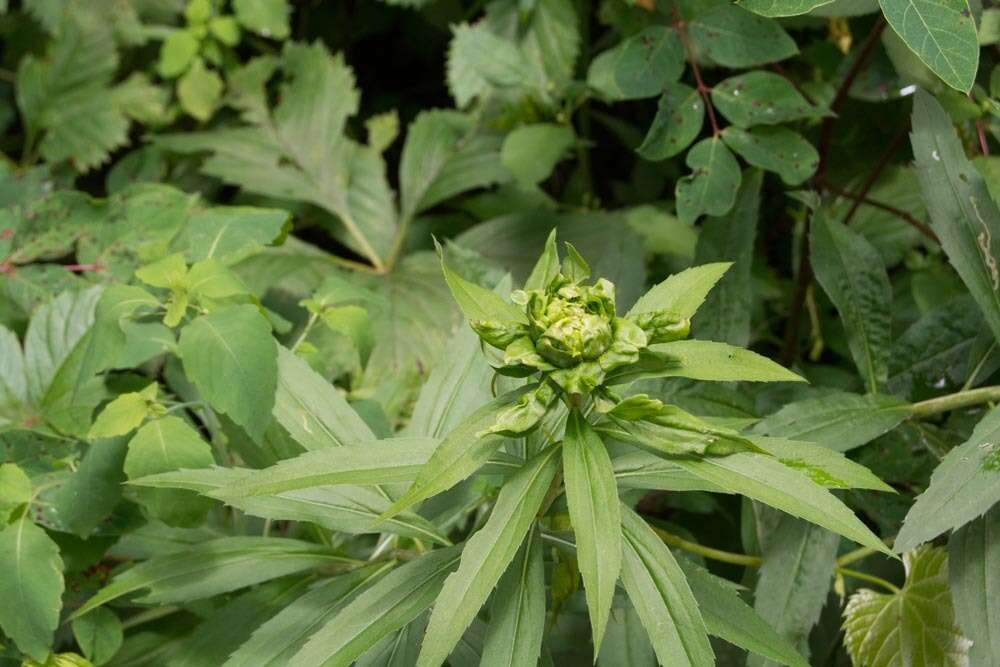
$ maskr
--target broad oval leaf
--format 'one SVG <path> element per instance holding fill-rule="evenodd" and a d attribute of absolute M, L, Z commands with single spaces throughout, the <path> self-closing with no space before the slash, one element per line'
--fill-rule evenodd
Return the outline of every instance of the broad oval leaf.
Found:
<path fill-rule="evenodd" d="M 970 91 L 974 82 L 979 62 L 979 43 L 975 24 L 968 0 L 878 0 L 884 15 L 889 24 L 906 44 L 929 68 L 951 87 L 964 92 Z"/>
<path fill-rule="evenodd" d="M 742 178 L 738 163 L 720 137 L 711 137 L 702 140 L 689 151 L 686 157 L 686 164 L 692 170 L 691 174 L 678 180 L 675 189 L 677 214 L 681 221 L 689 224 L 694 222 L 702 214 L 717 216 L 727 213 L 733 205 Z"/>
<path fill-rule="evenodd" d="M 0 588 L 0 597 L 5 601 L 0 607 L 0 628 L 12 639 L 19 649 L 39 661 L 45 660 L 53 643 L 54 632 L 58 626 L 64 588 L 63 575 L 63 563 L 57 546 L 43 530 L 25 516 L 0 530 Z"/>

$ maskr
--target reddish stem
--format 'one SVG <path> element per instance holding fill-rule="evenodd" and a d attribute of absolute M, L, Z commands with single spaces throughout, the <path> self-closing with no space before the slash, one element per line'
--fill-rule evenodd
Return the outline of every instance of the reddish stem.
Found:
<path fill-rule="evenodd" d="M 900 129 L 888 147 L 867 177 L 853 204 L 845 216 L 843 222 L 846 226 L 850 221 L 862 202 L 866 200 L 867 196 L 871 189 L 877 181 L 886 167 L 898 151 L 907 136 L 909 128 L 909 123 L 905 123 Z"/>
<path fill-rule="evenodd" d="M 88 263 L 86 264 L 71 264 L 63 265 L 63 268 L 69 271 L 82 273 L 85 272 L 100 272 L 104 270 L 104 267 L 98 263 Z"/>
<path fill-rule="evenodd" d="M 721 132 L 709 94 L 712 90 L 704 82 L 698 65 L 694 57 L 686 29 L 686 25 L 679 13 L 675 1 L 672 6 L 674 25 L 684 49 L 686 56 L 696 83 L 696 87 L 701 97 L 708 116 L 713 135 L 713 137 L 718 137 Z"/>
<path fill-rule="evenodd" d="M 898 217 L 915 228 L 932 241 L 939 243 L 939 239 L 930 227 L 905 211 L 893 206 L 880 201 L 869 198 L 863 195 L 849 192 L 835 187 L 829 184 L 824 184 L 825 188 L 833 194 L 854 200 L 858 205 L 863 204 L 886 211 Z"/>
<path fill-rule="evenodd" d="M 981 151 L 984 156 L 989 156 L 990 154 L 985 128 L 985 124 L 981 118 L 978 118 L 975 123 L 979 140 Z"/>

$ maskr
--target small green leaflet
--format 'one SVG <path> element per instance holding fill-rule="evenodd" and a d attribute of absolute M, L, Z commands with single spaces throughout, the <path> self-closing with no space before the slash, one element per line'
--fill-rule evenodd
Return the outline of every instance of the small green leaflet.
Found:
<path fill-rule="evenodd" d="M 639 515 L 623 504 L 621 508 L 623 545 L 622 582 L 646 630 L 660 663 L 664 665 L 689 665 L 694 667 L 715 665 L 715 658 L 697 602 L 684 573 L 667 547 Z"/>
<path fill-rule="evenodd" d="M 785 59 L 798 53 L 798 49 L 795 43 L 776 21 L 756 15 L 734 4 L 723 3 L 697 16 L 690 24 L 689 30 L 692 41 L 704 49 L 709 58 L 725 67 L 747 68 Z"/>
<path fill-rule="evenodd" d="M 260 439 L 271 418 L 271 411 L 274 404 L 278 372 L 277 363 L 277 346 L 271 334 L 270 324 L 255 305 L 243 305 L 222 309 L 196 318 L 181 331 L 178 349 L 187 375 L 213 407 L 225 413 L 256 439 Z"/>
<path fill-rule="evenodd" d="M 246 28 L 259 34 L 264 37 L 275 39 L 285 39 L 290 34 L 289 21 L 290 8 L 286 0 L 233 0 L 233 7 L 237 20 Z"/>
<path fill-rule="evenodd" d="M 996 591 L 1000 578 L 1000 504 L 995 506 L 983 516 L 967 524 L 953 534 L 948 543 L 949 581 L 959 625 L 963 632 L 973 643 L 969 653 L 970 663 L 974 665 L 990 665 L 1000 663 L 1000 594 Z"/>
<path fill-rule="evenodd" d="M 570 413 L 563 443 L 563 469 L 566 496 L 577 547 L 577 557 L 584 584 L 591 623 L 595 654 L 599 653 L 601 642 L 609 617 L 622 558 L 621 531 L 618 495 L 613 468 L 604 443 L 580 412 L 576 410 Z"/>
<path fill-rule="evenodd" d="M 852 356 L 869 393 L 875 393 L 886 384 L 888 374 L 888 358 L 891 335 L 890 305 L 892 298 L 892 290 L 885 267 L 878 253 L 864 238 L 841 223 L 830 218 L 821 209 L 814 214 L 810 230 L 810 256 L 817 279 L 837 308 L 843 322 Z"/>
<path fill-rule="evenodd" d="M 519 127 L 512 131 L 504 140 L 500 155 L 501 162 L 511 173 L 517 181 L 524 185 L 535 185 L 547 179 L 555 167 L 575 141 L 575 135 L 570 127 L 551 123 L 537 123 Z"/>
<path fill-rule="evenodd" d="M 677 214 L 681 221 L 689 224 L 694 222 L 702 214 L 717 216 L 722 215 L 729 211 L 733 204 L 741 181 L 741 173 L 737 162 L 720 137 L 710 137 L 698 142 L 686 155 L 686 165 L 692 169 L 692 173 L 678 180 L 675 189 Z"/>
<path fill-rule="evenodd" d="M 994 408 L 977 424 L 969 440 L 947 453 L 932 475 L 929 486 L 917 499 L 907 514 L 894 545 L 898 552 L 908 551 L 950 529 L 958 528 L 978 517 L 1000 500 L 1000 408 Z"/>
<path fill-rule="evenodd" d="M 893 665 L 933 665 L 943 667 L 964 667 L 969 665 L 968 653 L 971 642 L 963 636 L 957 625 L 947 578 L 947 553 L 944 549 L 926 546 L 905 554 L 906 582 L 902 589 L 893 594 L 877 593 L 869 589 L 863 589 L 852 595 L 844 611 L 845 645 L 854 664 L 869 667 L 889 667 Z"/>
<path fill-rule="evenodd" d="M 490 515 L 483 527 L 464 544 L 459 570 L 449 576 L 436 600 L 421 649 L 417 667 L 436 667 L 444 662 L 484 604 L 503 573 L 512 561 L 531 526 L 558 468 L 558 446 L 551 446 L 524 464 L 520 472 L 508 480 L 501 489 Z"/>
<path fill-rule="evenodd" d="M 25 516 L 0 530 L 0 571 L 4 572 L 0 580 L 0 597 L 4 602 L 0 607 L 0 627 L 14 642 L 20 650 L 39 661 L 44 661 L 52 645 L 54 632 L 58 626 L 64 588 L 63 575 L 63 563 L 57 546 L 44 531 Z"/>
<path fill-rule="evenodd" d="M 81 617 L 74 619 L 72 623 L 73 634 L 88 660 L 97 665 L 108 662 L 117 652 L 123 643 L 123 633 L 122 624 L 115 613 L 104 607 L 100 607 Z"/>
<path fill-rule="evenodd" d="M 673 156 L 685 149 L 700 133 L 705 116 L 704 102 L 697 90 L 679 82 L 668 82 L 659 100 L 655 117 L 642 143 L 636 150 L 645 159 L 654 161 L 663 160 Z"/>
<path fill-rule="evenodd" d="M 818 165 L 818 154 L 811 144 L 799 134 L 783 127 L 756 127 L 746 130 L 735 127 L 728 127 L 721 133 L 726 145 L 742 157 L 751 165 L 777 173 L 785 184 L 791 186 L 800 184 L 812 176 Z"/>
<path fill-rule="evenodd" d="M 970 91 L 974 82 L 979 62 L 979 45 L 975 22 L 967 0 L 878 0 L 884 15 L 889 24 L 906 44 L 929 68 L 951 87 L 964 92 Z"/>
<path fill-rule="evenodd" d="M 676 80 L 684 70 L 684 55 L 683 48 L 675 30 L 666 26 L 654 25 L 646 28 L 625 40 L 615 51 L 615 57 L 613 61 L 613 79 L 624 99 L 633 99 L 653 96 L 661 92 L 666 84 Z"/>
<path fill-rule="evenodd" d="M 771 72 L 757 70 L 729 78 L 713 86 L 711 94 L 712 100 L 719 112 L 735 125 L 745 128 L 755 125 L 774 125 L 800 119 L 819 115 L 820 111 L 814 108 L 786 78 Z"/>

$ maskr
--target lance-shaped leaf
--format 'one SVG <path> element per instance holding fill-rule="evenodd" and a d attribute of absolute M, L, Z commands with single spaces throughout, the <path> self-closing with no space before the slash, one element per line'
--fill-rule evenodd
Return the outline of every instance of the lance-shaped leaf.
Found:
<path fill-rule="evenodd" d="M 970 438 L 964 443 L 948 452 L 931 476 L 930 485 L 918 498 L 907 514 L 894 545 L 898 552 L 908 551 L 948 530 L 961 527 L 984 513 L 1000 499 L 1000 425 L 1000 408 L 993 408 L 976 426 Z"/>
<path fill-rule="evenodd" d="M 284 347 L 278 346 L 278 377 L 273 416 L 288 432 L 294 441 L 307 450 L 317 450 L 369 442 L 375 439 L 374 434 L 337 389 L 309 367 L 308 363 Z"/>
<path fill-rule="evenodd" d="M 539 532 L 536 528 L 524 542 L 517 556 L 500 579 L 494 596 L 483 646 L 483 657 L 480 667 L 530 667 L 537 664 L 541 649 L 545 624 L 545 579 L 543 550 Z"/>
<path fill-rule="evenodd" d="M 979 58 L 979 44 L 975 23 L 967 0 L 878 0 L 884 15 L 889 24 L 912 51 L 936 74 L 951 87 L 966 93 L 972 88 L 978 68 Z"/>
<path fill-rule="evenodd" d="M 445 279 L 456 301 L 467 319 L 471 321 L 489 321 L 527 323 L 527 318 L 522 309 L 504 300 L 500 295 L 495 292 L 464 279 L 442 261 L 442 268 Z"/>
<path fill-rule="evenodd" d="M 525 393 L 533 389 L 535 385 L 530 385 L 503 395 L 486 404 L 471 415 L 444 438 L 419 473 L 415 481 L 407 490 L 379 519 L 384 520 L 422 500 L 448 489 L 472 474 L 483 465 L 505 440 L 501 436 L 489 434 L 477 436 L 495 423 L 498 414 L 513 404 Z"/>
<path fill-rule="evenodd" d="M 751 452 L 743 452 L 721 457 L 689 458 L 676 458 L 671 460 L 688 471 L 734 493 L 738 493 L 819 525 L 861 544 L 892 556 L 892 551 L 852 513 L 850 509 L 828 491 L 814 482 L 807 476 L 783 464 L 772 457 Z"/>
<path fill-rule="evenodd" d="M 465 543 L 458 571 L 449 576 L 436 600 L 421 649 L 417 667 L 436 667 L 442 664 L 454 648 L 487 599 L 503 573 L 514 558 L 533 522 L 558 468 L 558 447 L 551 446 L 527 462 L 519 473 L 508 480 L 502 488 L 486 524 Z"/>
<path fill-rule="evenodd" d="M 277 345 L 272 337 L 269 323 L 255 305 L 242 305 L 223 309 L 198 317 L 182 330 L 178 348 L 186 373 L 209 403 L 239 424 L 255 439 L 259 439 L 270 420 L 275 398 L 278 371 L 277 364 Z"/>
<path fill-rule="evenodd" d="M 402 437 L 373 441 L 351 447 L 340 447 L 305 453 L 297 457 L 284 460 L 269 468 L 252 472 L 233 484 L 212 495 L 221 498 L 235 498 L 277 493 L 320 486 L 349 484 L 371 485 L 413 481 L 420 467 L 425 464 L 440 441 L 434 438 Z"/>
<path fill-rule="evenodd" d="M 383 489 L 351 485 L 315 487 L 262 495 L 242 496 L 228 494 L 227 490 L 253 472 L 247 469 L 215 467 L 197 470 L 184 470 L 147 476 L 133 481 L 134 485 L 156 489 L 187 489 L 217 499 L 250 515 L 273 520 L 287 520 L 311 522 L 331 530 L 355 534 L 363 534 L 383 531 L 444 544 L 451 544 L 446 536 L 428 520 L 411 511 L 403 511 L 375 526 L 376 520 L 389 505 L 390 499 Z"/>
<path fill-rule="evenodd" d="M 563 467 L 567 502 L 575 536 L 578 563 L 584 584 L 592 631 L 595 656 L 600 650 L 600 645 L 608 621 L 622 559 L 620 514 L 617 489 L 612 466 L 606 447 L 599 436 L 579 411 L 575 410 L 570 414 L 563 443 Z"/>
<path fill-rule="evenodd" d="M 928 93 L 918 90 L 914 102 L 911 141 L 919 179 L 933 227 L 950 262 L 964 282 L 981 310 L 994 335 L 1000 340 L 1000 270 L 997 265 L 1000 254 L 1000 210 L 992 197 L 982 176 L 968 159 L 948 115 L 938 102 Z"/>
<path fill-rule="evenodd" d="M 869 392 L 874 393 L 886 383 L 888 375 L 888 356 L 891 334 L 890 306 L 892 297 L 892 290 L 885 267 L 879 254 L 866 239 L 841 223 L 830 218 L 820 209 L 813 217 L 810 233 L 810 256 L 817 279 L 839 312 L 846 331 L 852 356 Z"/>
<path fill-rule="evenodd" d="M 373 564 L 320 582 L 286 606 L 264 623 L 255 629 L 249 639 L 224 662 L 224 667 L 277 667 L 287 664 L 311 636 L 319 631 L 353 599 L 392 569 L 392 562 Z"/>
<path fill-rule="evenodd" d="M 313 667 L 318 664 L 327 667 L 346 667 L 383 637 L 407 624 L 432 604 L 446 578 L 458 564 L 461 548 L 455 546 L 426 554 L 395 569 L 359 595 L 311 637 L 289 663 L 289 667 Z"/>
<path fill-rule="evenodd" d="M 958 621 L 964 635 L 971 639 L 973 644 L 969 654 L 971 664 L 976 665 L 1000 664 L 1000 593 L 996 590 L 1000 582 L 1000 505 L 996 505 L 982 517 L 964 526 L 952 535 L 948 543 L 949 579 Z"/>
<path fill-rule="evenodd" d="M 962 667 L 969 664 L 968 651 L 971 642 L 963 636 L 957 624 L 947 579 L 947 553 L 943 548 L 923 547 L 905 555 L 906 581 L 901 590 L 891 594 L 877 593 L 869 589 L 863 589 L 852 595 L 844 611 L 845 646 L 854 664 L 877 667 L 893 665 L 939 665 L 943 667 Z"/>
<path fill-rule="evenodd" d="M 0 593 L 0 597 L 4 602 L 0 607 L 0 627 L 19 649 L 39 661 L 44 661 L 52 646 L 54 633 L 58 625 L 64 587 L 63 576 L 63 563 L 57 546 L 43 530 L 25 516 L 0 530 Z"/>
<path fill-rule="evenodd" d="M 128 594 L 145 589 L 149 591 L 140 599 L 145 602 L 162 603 L 202 599 L 311 568 L 350 563 L 354 561 L 334 554 L 328 547 L 292 539 L 267 537 L 226 537 L 200 543 L 182 551 L 156 556 L 117 575 L 73 614 L 70 618 L 76 618 L 99 606 Z"/>
<path fill-rule="evenodd" d="M 827 488 L 860 488 L 895 493 L 894 489 L 882 481 L 866 467 L 827 447 L 808 442 L 760 436 L 746 436 L 750 441 L 760 449 L 770 454 L 787 466 L 802 471 L 818 484 Z"/>
<path fill-rule="evenodd" d="M 680 559 L 678 562 L 683 570 L 709 633 L 763 657 L 794 667 L 808 667 L 808 663 L 788 640 L 783 637 L 751 607 L 740 597 L 738 588 L 730 582 L 714 575 L 688 559 Z"/>
<path fill-rule="evenodd" d="M 644 520 L 626 505 L 622 505 L 621 511 L 623 544 L 622 583 L 646 630 L 660 663 L 664 665 L 710 666 L 715 664 L 715 657 L 708 639 L 706 627 L 686 577 L 671 552 Z"/>
<path fill-rule="evenodd" d="M 803 378 L 767 358 L 746 349 L 718 342 L 698 340 L 680 340 L 667 343 L 651 345 L 649 349 L 666 357 L 668 361 L 663 371 L 646 377 L 685 377 L 698 380 L 717 381 L 739 381 L 772 382 L 780 381 L 805 382 Z"/>
<path fill-rule="evenodd" d="M 644 313 L 665 310 L 679 317 L 692 317 L 705 300 L 707 295 L 732 265 L 732 262 L 719 262 L 693 267 L 672 275 L 652 288 L 642 296 L 629 311 L 628 317 Z"/>
<path fill-rule="evenodd" d="M 634 451 L 614 458 L 613 463 L 616 481 L 624 488 L 632 488 L 671 491 L 707 491 L 717 493 L 728 493 L 727 491 L 706 481 L 661 457 L 645 451 Z"/>
<path fill-rule="evenodd" d="M 815 442 L 835 451 L 845 452 L 865 444 L 891 430 L 910 415 L 910 405 L 892 396 L 874 394 L 860 395 L 843 392 L 837 392 L 819 397 L 789 403 L 754 426 L 752 432 L 798 440 Z"/>

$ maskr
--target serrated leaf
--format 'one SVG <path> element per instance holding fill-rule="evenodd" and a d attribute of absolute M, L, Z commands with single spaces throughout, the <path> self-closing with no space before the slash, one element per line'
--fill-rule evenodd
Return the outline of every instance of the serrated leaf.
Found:
<path fill-rule="evenodd" d="M 278 377 L 273 410 L 273 416 L 302 448 L 309 451 L 352 445 L 375 440 L 374 434 L 341 394 L 326 380 L 310 368 L 306 362 L 283 346 L 279 346 L 277 359 Z"/>
<path fill-rule="evenodd" d="M 752 67 L 784 59 L 799 53 L 795 43 L 776 21 L 753 14 L 737 5 L 727 4 L 720 5 L 698 16 L 690 23 L 689 30 L 692 40 L 701 47 L 710 59 L 725 67 L 738 68 Z"/>
<path fill-rule="evenodd" d="M 972 88 L 978 68 L 979 46 L 975 23 L 967 0 L 879 0 L 879 4 L 888 23 L 913 52 L 936 74 L 948 85 L 963 92 L 967 92 Z"/>
<path fill-rule="evenodd" d="M 717 216 L 727 213 L 733 205 L 741 179 L 739 165 L 720 137 L 711 137 L 699 141 L 687 154 L 686 163 L 693 173 L 678 180 L 675 189 L 677 213 L 682 222 L 691 224 L 702 214 Z"/>
<path fill-rule="evenodd" d="M 705 112 L 703 99 L 696 89 L 679 82 L 668 82 L 658 102 L 656 114 L 642 144 L 635 150 L 645 159 L 654 161 L 663 160 L 673 156 L 685 149 L 699 134 L 703 125 Z"/>
<path fill-rule="evenodd" d="M 45 660 L 52 646 L 54 633 L 58 625 L 64 588 L 63 575 L 63 563 L 57 546 L 43 530 L 26 517 L 22 518 L 0 529 L 0 569 L 4 574 L 0 579 L 0 596 L 5 602 L 0 608 L 0 627 L 19 649 L 39 661 Z"/>
<path fill-rule="evenodd" d="M 785 77 L 771 72 L 759 70 L 728 78 L 713 86 L 711 94 L 712 100 L 719 112 L 735 125 L 745 128 L 757 125 L 774 125 L 800 119 L 813 117 L 820 114 Z"/>
<path fill-rule="evenodd" d="M 749 350 L 714 341 L 692 340 L 682 340 L 671 342 L 651 345 L 649 349 L 670 359 L 664 370 L 648 376 L 675 377 L 685 377 L 699 380 L 716 381 L 739 381 L 772 382 L 781 381 L 804 382 L 804 379 L 775 362 Z"/>
<path fill-rule="evenodd" d="M 955 615 L 947 580 L 947 553 L 943 548 L 924 547 L 905 554 L 906 581 L 902 589 L 893 594 L 877 593 L 869 589 L 863 589 L 852 595 L 844 611 L 845 646 L 855 666 L 888 667 L 895 665 L 962 667 L 969 665 L 969 640 L 963 637 L 955 621 Z"/>
<path fill-rule="evenodd" d="M 253 472 L 212 495 L 223 499 L 282 493 L 286 491 L 322 486 L 346 484 L 364 485 L 371 484 L 387 484 L 412 481 L 440 443 L 435 438 L 412 437 L 400 437 L 348 446 L 308 452 L 294 458 L 284 460 L 269 468 Z"/>
<path fill-rule="evenodd" d="M 727 146 L 752 165 L 778 174 L 786 185 L 799 185 L 813 175 L 819 163 L 818 153 L 808 141 L 797 133 L 782 127 L 755 127 L 747 131 L 733 126 L 723 129 L 722 136 Z"/>
<path fill-rule="evenodd" d="M 660 663 L 664 665 L 715 665 L 715 658 L 697 602 L 687 582 L 687 578 L 670 551 L 642 518 L 626 505 L 621 505 L 623 547 L 622 582 L 646 630 Z"/>
<path fill-rule="evenodd" d="M 211 448 L 194 430 L 178 417 L 167 416 L 141 427 L 129 441 L 127 454 L 124 461 L 124 470 L 129 479 L 185 468 L 205 468 L 214 464 Z M 202 518 L 210 506 L 209 502 L 185 491 L 153 489 L 141 491 L 140 500 L 152 515 L 172 524 L 190 524 Z"/>
<path fill-rule="evenodd" d="M 150 413 L 150 404 L 155 401 L 158 385 L 154 382 L 141 391 L 122 394 L 106 405 L 96 418 L 88 433 L 88 439 L 108 438 L 127 434 L 134 429 L 139 427 Z"/>
<path fill-rule="evenodd" d="M 498 414 L 506 408 L 512 405 L 526 392 L 534 389 L 535 385 L 529 386 L 504 394 L 481 407 L 447 434 L 434 451 L 427 463 L 422 467 L 415 481 L 407 490 L 380 518 L 385 519 L 414 504 L 448 489 L 469 476 L 479 469 L 504 442 L 504 438 L 497 435 L 483 432 L 494 425 Z"/>
<path fill-rule="evenodd" d="M 510 180 L 510 175 L 500 160 L 501 137 L 479 130 L 470 115 L 450 111 L 432 110 L 420 113 L 408 128 L 400 164 L 400 190 L 402 219 L 410 219 L 422 211 L 464 191 Z"/>
<path fill-rule="evenodd" d="M 680 317 L 692 317 L 705 300 L 706 296 L 732 266 L 732 262 L 718 262 L 693 267 L 672 275 L 646 292 L 629 311 L 628 316 L 661 310 L 666 310 Z"/>
<path fill-rule="evenodd" d="M 471 321 L 490 321 L 528 323 L 524 310 L 505 300 L 495 292 L 480 286 L 465 279 L 453 270 L 442 260 L 441 265 L 445 280 L 455 300 L 458 304 L 466 318 Z"/>
<path fill-rule="evenodd" d="M 914 100 L 913 129 L 911 139 L 920 185 L 933 227 L 949 260 L 975 299 L 994 335 L 1000 339 L 1000 272 L 997 267 L 997 259 L 1000 255 L 1000 210 L 992 197 L 982 176 L 970 162 L 946 112 L 930 94 L 918 90 Z"/>
<path fill-rule="evenodd" d="M 617 487 L 611 462 L 602 440 L 582 415 L 574 410 L 569 417 L 563 442 L 563 467 L 566 498 L 576 541 L 578 563 L 584 584 L 591 625 L 595 657 L 599 650 L 611 609 L 615 587 L 622 561 L 621 526 Z"/>
<path fill-rule="evenodd" d="M 849 346 L 855 363 L 869 393 L 875 393 L 886 384 L 888 374 L 888 357 L 891 335 L 890 305 L 892 300 L 892 290 L 885 267 L 877 251 L 862 237 L 841 223 L 830 218 L 822 210 L 815 212 L 810 229 L 810 257 L 818 281 L 836 306 L 847 333 Z"/>
<path fill-rule="evenodd" d="M 288 231 L 291 218 L 287 210 L 239 206 L 205 208 L 191 215 L 179 238 L 186 247 L 185 257 L 190 264 L 206 259 L 213 259 L 229 266 L 260 252 L 264 247 L 281 242 Z"/>
<path fill-rule="evenodd" d="M 545 577 L 543 549 L 539 533 L 536 527 L 525 540 L 514 560 L 500 579 L 492 603 L 489 623 L 484 640 L 481 667 L 530 667 L 537 664 L 541 650 L 544 632 L 546 603 L 545 598 Z"/>
<path fill-rule="evenodd" d="M 770 454 L 787 466 L 802 471 L 818 484 L 827 488 L 856 488 L 876 490 L 893 493 L 893 489 L 882 481 L 870 470 L 828 447 L 808 442 L 779 438 L 756 436 L 745 436 L 761 450 Z"/>
<path fill-rule="evenodd" d="M 447 64 L 447 79 L 450 90 L 459 108 L 465 107 L 476 97 L 485 96 L 491 89 L 508 90 L 518 87 L 531 79 L 530 66 L 524 56 L 513 43 L 491 32 L 486 24 L 481 22 L 474 25 L 460 24 L 452 27 L 453 36 L 449 46 Z"/>
<path fill-rule="evenodd" d="M 558 467 L 558 447 L 551 446 L 526 462 L 521 470 L 504 484 L 485 524 L 464 544 L 459 569 L 447 578 L 435 602 L 418 661 L 418 667 L 435 667 L 444 662 L 489 596 L 497 582 L 513 559 L 533 523 Z"/>
<path fill-rule="evenodd" d="M 964 526 L 952 535 L 948 543 L 949 581 L 957 618 L 963 634 L 973 641 L 969 656 L 971 665 L 992 664 L 1000 662 L 1000 600 L 994 590 L 1000 578 L 1000 505 L 996 505 L 982 517 Z"/>
<path fill-rule="evenodd" d="M 311 667 L 322 664 L 327 667 L 346 667 L 383 637 L 409 623 L 432 604 L 446 578 L 458 565 L 461 548 L 457 546 L 434 551 L 402 565 L 386 575 L 355 598 L 309 639 L 299 652 L 288 662 L 289 667 Z"/>
<path fill-rule="evenodd" d="M 692 330 L 695 337 L 728 343 L 740 347 L 749 345 L 753 296 L 751 273 L 760 206 L 763 175 L 760 171 L 753 170 L 744 173 L 735 205 L 726 216 L 706 220 L 699 235 L 695 255 L 695 264 L 707 264 L 711 262 L 727 260 L 733 262 L 732 267 L 708 295 L 704 307 L 692 320 Z"/>
<path fill-rule="evenodd" d="M 932 475 L 928 488 L 919 495 L 907 514 L 894 545 L 898 552 L 908 551 L 950 529 L 959 528 L 983 514 L 1000 499 L 1000 484 L 996 484 L 1000 476 L 1000 408 L 995 408 L 986 414 L 976 426 L 970 438 L 947 453 Z"/>
<path fill-rule="evenodd" d="M 271 410 L 274 405 L 278 372 L 277 363 L 277 346 L 271 335 L 270 325 L 255 305 L 243 305 L 222 309 L 196 318 L 181 331 L 178 348 L 187 375 L 214 408 L 225 413 L 258 440 L 271 419 Z"/>
<path fill-rule="evenodd" d="M 818 621 L 832 584 L 836 556 L 840 540 L 839 536 L 817 526 L 766 507 L 755 508 L 757 534 L 761 547 L 763 563 L 760 569 L 754 595 L 754 608 L 760 616 L 796 647 L 804 656 L 809 654 L 808 638 L 813 627 Z M 749 666 L 757 667 L 776 664 L 771 661 L 754 657 L 747 661 Z"/>
<path fill-rule="evenodd" d="M 254 630 L 250 638 L 224 662 L 224 667 L 276 667 L 286 665 L 311 636 L 319 631 L 355 597 L 391 569 L 391 564 L 377 563 L 340 575 L 319 582 Z"/>
<path fill-rule="evenodd" d="M 202 599 L 312 568 L 342 564 L 345 559 L 332 553 L 330 548 L 294 539 L 267 537 L 225 537 L 199 543 L 181 551 L 156 556 L 120 573 L 71 615 L 71 619 L 81 617 L 93 609 L 128 594 L 143 590 L 148 590 L 140 599 L 150 603 L 166 603 Z"/>
<path fill-rule="evenodd" d="M 181 29 L 172 32 L 164 39 L 161 45 L 157 65 L 157 71 L 163 78 L 175 78 L 187 70 L 197 55 L 200 46 L 198 38 L 189 30 Z"/>
<path fill-rule="evenodd" d="M 98 608 L 83 616 L 73 620 L 72 625 L 73 635 L 87 659 L 96 665 L 100 665 L 109 661 L 121 647 L 123 640 L 123 632 L 121 622 L 115 614 L 106 608 Z"/>
<path fill-rule="evenodd" d="M 752 608 L 743 601 L 730 582 L 714 575 L 688 559 L 679 559 L 679 563 L 695 598 L 709 633 L 763 657 L 794 667 L 807 667 L 808 663 L 786 639 L 780 635 Z"/>
<path fill-rule="evenodd" d="M 281 40 L 286 38 L 290 35 L 289 16 L 291 9 L 286 0 L 233 0 L 233 8 L 237 21 L 247 29 L 257 33 L 264 37 Z"/>
<path fill-rule="evenodd" d="M 679 466 L 704 479 L 734 493 L 738 493 L 843 535 L 849 539 L 887 554 L 892 554 L 880 539 L 876 536 L 837 498 L 803 474 L 784 465 L 772 457 L 750 452 L 742 452 L 727 456 L 698 459 L 675 458 L 671 460 Z"/>
<path fill-rule="evenodd" d="M 836 392 L 819 398 L 803 400 L 789 403 L 754 426 L 753 432 L 818 443 L 835 451 L 845 452 L 865 444 L 894 428 L 910 415 L 910 405 L 894 397 L 878 394 L 860 395 L 843 392 Z"/>

